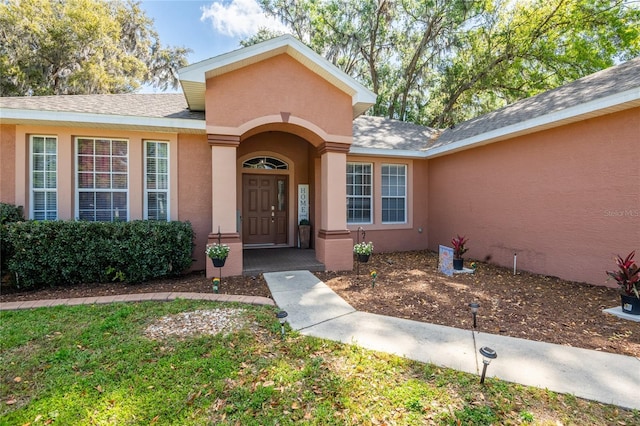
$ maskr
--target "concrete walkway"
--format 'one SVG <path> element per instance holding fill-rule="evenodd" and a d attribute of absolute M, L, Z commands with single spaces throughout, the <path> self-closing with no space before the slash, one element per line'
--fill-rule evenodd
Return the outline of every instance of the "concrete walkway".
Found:
<path fill-rule="evenodd" d="M 488 366 L 487 376 L 525 385 L 548 389 L 555 392 L 572 394 L 579 397 L 633 409 L 640 409 L 640 401 L 637 392 L 640 387 L 640 359 L 632 357 L 461 329 L 360 312 L 356 310 L 308 271 L 292 271 L 268 273 L 263 274 L 278 307 L 288 312 L 287 319 L 292 328 L 303 334 L 361 346 L 370 349 L 399 355 L 418 361 L 476 374 L 482 370 L 482 359 L 477 350 L 486 345 L 495 350 L 499 357 Z"/>

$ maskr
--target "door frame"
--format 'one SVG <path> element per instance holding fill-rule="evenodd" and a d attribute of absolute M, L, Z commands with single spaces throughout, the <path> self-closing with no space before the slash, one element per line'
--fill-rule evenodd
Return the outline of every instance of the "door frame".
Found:
<path fill-rule="evenodd" d="M 242 226 L 244 245 L 251 247 L 265 247 L 282 246 L 288 244 L 289 204 L 289 176 L 285 174 L 257 173 L 242 173 L 243 187 L 243 203 L 245 202 L 247 193 L 244 186 L 254 179 L 261 181 L 267 180 L 268 184 L 264 186 L 260 182 L 257 188 L 262 194 L 257 196 L 259 204 L 265 201 L 260 198 L 265 194 L 264 189 L 268 190 L 268 194 L 270 209 L 263 210 L 259 207 L 261 213 L 257 218 L 262 218 L 268 222 L 270 217 L 271 219 L 268 225 L 268 233 L 256 235 L 256 239 L 260 240 L 264 238 L 264 241 L 247 241 L 250 237 L 244 234 L 249 214 L 245 210 L 248 206 L 243 204 L 242 217 L 243 217 Z M 284 182 L 284 195 L 283 206 L 279 203 L 280 186 L 280 182 Z M 278 210 L 278 205 L 282 206 L 283 210 Z M 260 223 L 265 223 L 259 221 L 257 225 L 261 229 Z"/>
<path fill-rule="evenodd" d="M 294 181 L 295 171 L 295 164 L 289 157 L 272 151 L 254 151 L 237 158 L 237 165 L 238 174 L 237 183 L 237 194 L 241 194 L 237 197 L 237 210 L 238 222 L 237 229 L 243 243 L 243 247 L 245 247 L 242 218 L 244 205 L 243 204 L 244 195 L 243 188 L 243 174 L 265 174 L 287 176 L 287 194 L 288 198 L 287 203 L 287 234 L 286 243 L 281 245 L 274 245 L 270 247 L 294 247 L 297 242 L 296 233 L 297 227 L 294 219 L 298 216 L 295 209 L 297 206 L 297 182 Z M 272 170 L 243 168 L 243 164 L 246 160 L 260 156 L 273 157 L 281 160 L 287 163 L 289 169 L 278 169 Z"/>

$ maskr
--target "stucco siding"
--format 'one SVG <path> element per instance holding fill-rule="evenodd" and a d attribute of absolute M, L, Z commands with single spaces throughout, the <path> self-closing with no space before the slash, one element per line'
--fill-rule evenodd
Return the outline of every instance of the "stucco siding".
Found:
<path fill-rule="evenodd" d="M 15 155 L 16 151 L 16 125 L 0 125 L 0 202 L 15 204 L 15 193 L 16 159 Z"/>
<path fill-rule="evenodd" d="M 192 264 L 192 270 L 204 270 L 206 257 L 204 253 L 208 235 L 212 232 L 212 198 L 211 183 L 212 179 L 211 160 L 211 149 L 204 135 L 178 135 L 179 148 L 178 155 L 178 197 L 179 201 L 178 220 L 191 222 L 195 234 L 193 258 L 197 260 Z M 229 178 L 229 184 L 233 185 L 234 180 Z"/>
<path fill-rule="evenodd" d="M 451 238 L 457 234 L 466 235 L 469 239 L 467 258 L 484 259 L 505 266 L 512 266 L 515 252 L 520 269 L 593 284 L 606 284 L 605 270 L 613 268 L 613 255 L 627 253 L 640 245 L 640 171 L 636 154 L 640 143 L 640 108 L 620 112 L 430 160 L 428 173 L 429 211 L 429 247 L 435 251 L 439 244 L 449 245 Z"/>
<path fill-rule="evenodd" d="M 351 223 L 348 227 L 355 242 L 358 238 L 357 231 L 361 226 L 366 232 L 366 240 L 374 243 L 375 252 L 379 253 L 384 252 L 418 250 L 428 248 L 428 214 L 429 194 L 427 190 L 428 184 L 428 160 L 415 160 L 380 157 L 349 156 L 347 162 L 373 163 L 374 174 L 373 179 L 373 223 L 360 225 Z M 407 166 L 407 223 L 393 224 L 382 223 L 381 216 L 382 212 L 381 201 L 382 196 L 380 171 L 382 164 L 403 164 Z"/>
<path fill-rule="evenodd" d="M 286 54 L 282 54 L 255 64 L 207 80 L 206 109 L 208 126 L 221 126 L 238 127 L 254 119 L 284 112 L 301 118 L 317 125 L 326 132 L 332 134 L 352 136 L 352 114 L 351 97 L 305 67 Z"/>

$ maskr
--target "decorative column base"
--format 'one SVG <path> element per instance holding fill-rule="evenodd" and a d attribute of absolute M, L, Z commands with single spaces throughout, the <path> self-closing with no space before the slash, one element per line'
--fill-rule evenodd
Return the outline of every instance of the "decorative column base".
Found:
<path fill-rule="evenodd" d="M 243 245 L 238 233 L 227 233 L 225 234 L 221 234 L 220 243 L 227 244 L 230 248 L 230 253 L 226 260 L 225 265 L 222 269 L 222 273 L 223 277 L 243 275 Z M 206 276 L 208 279 L 219 276 L 219 269 L 214 267 L 212 261 L 207 256 L 206 261 Z M 212 233 L 208 235 L 207 246 L 218 242 L 218 233 Z"/>
<path fill-rule="evenodd" d="M 351 234 L 348 230 L 334 231 L 320 230 L 316 242 L 316 258 L 325 265 L 326 270 L 331 271 L 349 271 L 353 269 L 353 241 Z"/>

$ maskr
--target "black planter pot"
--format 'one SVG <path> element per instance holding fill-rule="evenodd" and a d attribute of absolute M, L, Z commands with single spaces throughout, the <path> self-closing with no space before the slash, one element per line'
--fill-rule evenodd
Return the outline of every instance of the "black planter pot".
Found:
<path fill-rule="evenodd" d="M 358 262 L 365 263 L 366 263 L 369 261 L 370 255 L 368 254 L 357 254 L 357 258 Z"/>
<path fill-rule="evenodd" d="M 640 315 L 640 300 L 634 296 L 621 295 L 622 311 L 625 313 L 635 315 Z"/>
<path fill-rule="evenodd" d="M 454 258 L 453 261 L 453 266 L 454 270 L 463 270 L 464 259 L 461 258 L 459 259 Z"/>
<path fill-rule="evenodd" d="M 220 259 L 216 258 L 212 258 L 212 260 L 214 267 L 216 267 L 221 268 L 219 267 L 224 267 L 226 260 L 226 258 Z"/>

